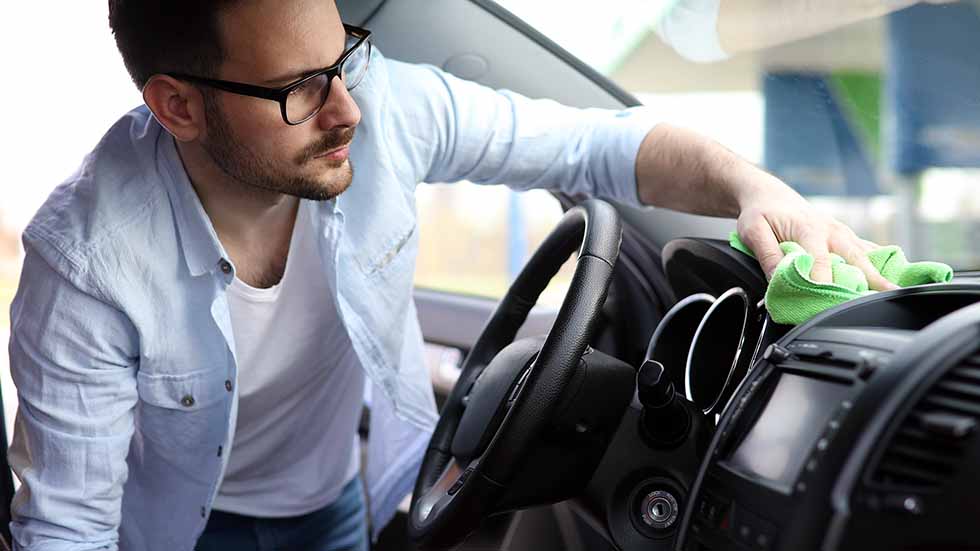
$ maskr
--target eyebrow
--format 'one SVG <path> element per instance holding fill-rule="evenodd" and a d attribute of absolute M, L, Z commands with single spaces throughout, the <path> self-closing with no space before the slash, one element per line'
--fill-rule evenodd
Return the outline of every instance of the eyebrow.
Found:
<path fill-rule="evenodd" d="M 344 54 L 347 53 L 347 34 L 345 31 L 345 39 L 344 46 L 336 60 L 327 66 L 307 69 L 298 71 L 293 71 L 283 76 L 276 78 L 268 79 L 262 82 L 262 84 L 273 86 L 277 85 L 284 86 L 313 73 L 318 72 L 335 65 Z"/>

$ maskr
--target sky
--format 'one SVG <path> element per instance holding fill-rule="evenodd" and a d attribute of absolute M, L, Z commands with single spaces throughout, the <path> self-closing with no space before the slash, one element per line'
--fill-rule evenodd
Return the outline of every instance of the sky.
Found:
<path fill-rule="evenodd" d="M 21 229 L 55 186 L 70 176 L 112 123 L 124 113 L 142 102 L 140 94 L 126 72 L 109 29 L 107 19 L 108 7 L 105 1 L 61 1 L 57 2 L 6 2 L 0 20 L 0 49 L 5 76 L 0 91 L 0 117 L 4 131 L 0 133 L 0 150 L 4 176 L 0 182 L 0 217 L 6 225 Z M 52 4 L 57 5 L 57 17 L 52 16 Z"/>

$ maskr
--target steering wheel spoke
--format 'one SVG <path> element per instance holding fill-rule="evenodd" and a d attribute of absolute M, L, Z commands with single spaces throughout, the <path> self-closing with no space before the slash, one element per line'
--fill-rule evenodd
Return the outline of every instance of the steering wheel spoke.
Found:
<path fill-rule="evenodd" d="M 458 482 L 466 482 L 461 480 L 464 470 L 454 458 L 451 458 L 439 477 L 431 487 L 417 502 L 418 512 L 419 519 L 424 522 L 431 514 L 434 509 L 444 509 L 447 504 L 452 500 L 457 491 L 449 492 Z"/>

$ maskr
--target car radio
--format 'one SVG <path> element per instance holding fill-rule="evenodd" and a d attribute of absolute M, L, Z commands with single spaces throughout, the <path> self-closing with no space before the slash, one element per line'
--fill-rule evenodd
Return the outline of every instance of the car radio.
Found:
<path fill-rule="evenodd" d="M 685 505 L 676 547 L 685 550 L 744 549 L 826 550 L 837 549 L 949 549 L 980 548 L 980 535 L 975 526 L 976 511 L 980 511 L 980 444 L 975 431 L 980 414 L 980 295 L 980 284 L 954 283 L 875 293 L 821 314 L 764 348 L 728 399 Z M 707 371 L 713 366 L 695 365 L 687 368 Z"/>

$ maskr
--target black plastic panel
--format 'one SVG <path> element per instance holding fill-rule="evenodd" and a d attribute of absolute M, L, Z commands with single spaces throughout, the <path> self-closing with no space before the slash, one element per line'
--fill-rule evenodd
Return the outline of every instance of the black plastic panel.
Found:
<path fill-rule="evenodd" d="M 672 241 L 666 245 L 663 251 L 663 259 L 665 272 L 676 295 L 681 297 L 696 293 L 705 292 L 716 296 L 733 287 L 742 287 L 754 304 L 764 297 L 767 286 L 767 281 L 757 261 L 753 258 L 732 248 L 727 241 L 710 239 L 681 238 Z"/>

